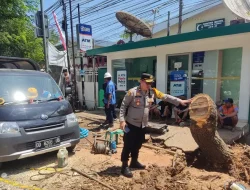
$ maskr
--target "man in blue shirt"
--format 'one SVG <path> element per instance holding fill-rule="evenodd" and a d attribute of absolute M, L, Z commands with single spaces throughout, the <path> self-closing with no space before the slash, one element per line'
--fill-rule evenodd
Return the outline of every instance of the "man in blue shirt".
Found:
<path fill-rule="evenodd" d="M 109 120 L 109 127 L 113 127 L 113 123 L 114 119 L 113 116 L 114 116 L 116 100 L 115 85 L 111 79 L 112 78 L 111 74 L 107 72 L 104 76 L 105 83 L 107 84 L 104 94 L 104 101 L 107 117 L 108 122 Z"/>
<path fill-rule="evenodd" d="M 107 116 L 107 110 L 105 106 L 105 108 L 106 120 L 104 124 L 108 124 L 109 122 Z M 105 81 L 103 84 L 103 90 L 105 94 L 106 91 L 107 84 Z M 113 118 L 115 122 L 117 120 L 117 116 L 115 110 L 113 112 Z M 115 87 L 115 91 L 117 91 L 117 87 L 115 83 L 114 82 Z M 114 110 L 116 106 L 115 104 L 114 108 Z M 104 100 L 103 98 L 103 102 L 104 104 Z"/>

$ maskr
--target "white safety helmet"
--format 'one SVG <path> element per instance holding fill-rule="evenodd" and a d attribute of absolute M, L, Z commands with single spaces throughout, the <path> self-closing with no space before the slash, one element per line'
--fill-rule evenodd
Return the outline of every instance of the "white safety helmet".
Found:
<path fill-rule="evenodd" d="M 111 74 L 108 72 L 107 71 L 104 75 L 104 79 L 107 78 L 112 78 Z"/>

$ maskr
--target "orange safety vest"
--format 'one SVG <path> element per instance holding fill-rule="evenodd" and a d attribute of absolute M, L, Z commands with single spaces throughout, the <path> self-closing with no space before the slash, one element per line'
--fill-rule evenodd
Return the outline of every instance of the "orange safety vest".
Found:
<path fill-rule="evenodd" d="M 228 115 L 233 113 L 236 107 L 235 105 L 234 107 L 234 105 L 229 108 L 224 105 L 222 107 L 222 112 L 224 115 Z"/>

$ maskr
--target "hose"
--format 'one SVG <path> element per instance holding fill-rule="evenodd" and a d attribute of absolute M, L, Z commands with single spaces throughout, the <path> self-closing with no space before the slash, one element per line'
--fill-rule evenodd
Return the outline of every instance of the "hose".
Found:
<path fill-rule="evenodd" d="M 38 171 L 38 174 L 31 176 L 30 179 L 32 181 L 41 181 L 52 177 L 57 174 L 70 176 L 73 177 L 73 172 L 72 174 L 68 174 L 65 170 L 60 170 L 54 167 L 49 167 L 49 168 L 33 169 L 31 170 L 35 170 Z"/>
<path fill-rule="evenodd" d="M 80 139 L 82 139 L 88 137 L 89 131 L 89 130 L 82 128 L 79 127 L 80 133 Z"/>

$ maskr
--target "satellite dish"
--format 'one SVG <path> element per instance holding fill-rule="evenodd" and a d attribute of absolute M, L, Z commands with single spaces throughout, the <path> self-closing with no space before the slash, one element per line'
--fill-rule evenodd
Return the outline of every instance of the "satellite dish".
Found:
<path fill-rule="evenodd" d="M 238 16 L 245 19 L 250 20 L 250 0 L 224 0 L 224 2 L 229 9 Z"/>
<path fill-rule="evenodd" d="M 132 42 L 132 34 L 137 33 L 135 34 L 139 34 L 144 37 L 152 37 L 152 33 L 150 28 L 145 22 L 130 14 L 126 12 L 120 11 L 116 13 L 116 17 L 121 24 L 125 26 L 128 30 L 124 32 L 131 34 L 130 35 L 130 42 Z"/>

